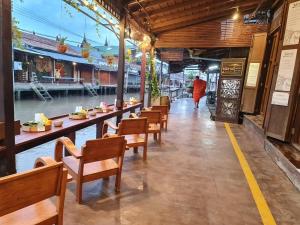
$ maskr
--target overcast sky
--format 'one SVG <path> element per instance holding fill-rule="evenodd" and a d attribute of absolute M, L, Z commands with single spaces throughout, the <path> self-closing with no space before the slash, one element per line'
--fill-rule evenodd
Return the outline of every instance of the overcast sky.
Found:
<path fill-rule="evenodd" d="M 95 21 L 78 12 L 73 8 L 65 3 L 61 0 L 13 0 L 13 15 L 19 23 L 19 28 L 51 36 L 55 36 L 60 35 L 64 37 L 67 36 L 69 41 L 81 42 L 84 32 L 91 43 L 94 46 L 104 45 L 105 40 L 107 36 L 110 45 L 118 45 L 118 40 L 113 33 L 102 26 L 100 26 L 100 38 L 98 35 L 96 29 Z M 71 13 L 72 17 L 68 15 L 67 11 Z M 99 11 L 103 12 L 100 8 Z"/>

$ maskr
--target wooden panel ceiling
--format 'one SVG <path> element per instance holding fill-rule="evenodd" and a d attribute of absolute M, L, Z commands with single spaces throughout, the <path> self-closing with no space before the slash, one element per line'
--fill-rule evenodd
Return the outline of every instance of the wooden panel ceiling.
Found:
<path fill-rule="evenodd" d="M 268 25 L 261 25 L 257 24 L 253 25 L 248 25 L 244 24 L 242 20 L 234 21 L 230 19 L 220 19 L 212 21 L 194 25 L 188 27 L 162 33 L 158 35 L 158 39 L 155 45 L 156 48 L 213 48 L 236 47 L 249 47 L 251 43 L 252 34 L 262 32 L 266 32 L 268 28 Z"/>
<path fill-rule="evenodd" d="M 149 31 L 156 35 L 172 30 L 174 30 L 216 19 L 229 17 L 233 14 L 237 7 L 239 8 L 240 12 L 253 11 L 259 6 L 261 2 L 266 2 L 263 0 L 132 0 L 128 2 L 128 9 L 134 20 L 148 28 Z"/>

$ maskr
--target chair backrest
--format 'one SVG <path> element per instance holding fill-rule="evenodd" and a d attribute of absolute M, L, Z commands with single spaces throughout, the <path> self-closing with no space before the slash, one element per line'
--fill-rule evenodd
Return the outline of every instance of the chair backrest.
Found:
<path fill-rule="evenodd" d="M 21 209 L 49 198 L 61 194 L 63 179 L 67 177 L 62 174 L 67 172 L 63 170 L 63 163 L 59 162 L 52 163 L 54 164 L 33 169 L 27 172 L 15 174 L 0 178 L 0 217 L 15 211 Z"/>
<path fill-rule="evenodd" d="M 87 141 L 85 147 L 84 147 L 82 152 L 83 158 L 82 157 L 83 163 L 87 163 L 109 159 L 123 157 L 125 150 L 126 145 L 126 141 L 124 137 L 118 137 L 110 137 L 108 138 L 91 140 Z"/>
<path fill-rule="evenodd" d="M 147 132 L 148 127 L 147 118 L 130 118 L 128 119 L 122 119 L 122 120 L 119 127 L 118 134 L 121 135 L 140 134 L 146 134 Z"/>
<path fill-rule="evenodd" d="M 154 105 L 153 107 L 152 105 L 152 110 L 160 110 L 163 116 L 164 115 L 168 115 L 169 110 L 168 105 Z"/>
<path fill-rule="evenodd" d="M 160 110 L 152 110 L 150 111 L 141 111 L 140 117 L 143 117 L 148 119 L 148 123 L 161 123 L 162 114 Z"/>

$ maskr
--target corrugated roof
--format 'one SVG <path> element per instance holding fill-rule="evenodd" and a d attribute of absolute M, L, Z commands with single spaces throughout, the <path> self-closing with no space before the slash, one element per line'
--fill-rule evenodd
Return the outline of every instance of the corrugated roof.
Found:
<path fill-rule="evenodd" d="M 73 56 L 65 54 L 60 54 L 60 53 L 45 51 L 36 49 L 32 50 L 43 55 L 48 56 L 54 59 L 59 60 L 69 61 L 83 64 L 87 64 L 94 65 L 94 63 L 90 62 L 88 62 L 88 60 L 84 58 L 80 57 Z"/>

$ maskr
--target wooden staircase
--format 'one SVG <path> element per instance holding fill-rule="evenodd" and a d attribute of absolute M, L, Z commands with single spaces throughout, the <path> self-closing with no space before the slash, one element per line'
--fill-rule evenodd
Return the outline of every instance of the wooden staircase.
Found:
<path fill-rule="evenodd" d="M 41 83 L 36 80 L 35 80 L 31 82 L 30 85 L 32 89 L 36 94 L 39 98 L 40 100 L 45 101 L 49 101 L 53 100 L 53 98 L 49 93 L 45 87 L 45 86 L 41 84 Z"/>
<path fill-rule="evenodd" d="M 86 89 L 88 93 L 91 97 L 98 96 L 97 91 L 93 88 L 92 84 L 88 83 L 82 83 L 85 89 L 85 91 Z"/>

